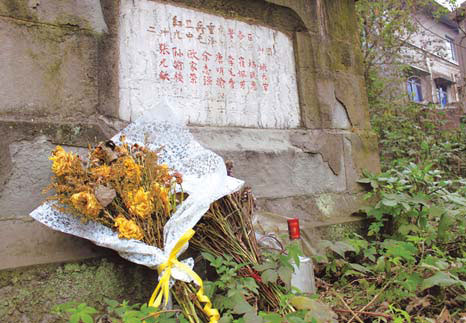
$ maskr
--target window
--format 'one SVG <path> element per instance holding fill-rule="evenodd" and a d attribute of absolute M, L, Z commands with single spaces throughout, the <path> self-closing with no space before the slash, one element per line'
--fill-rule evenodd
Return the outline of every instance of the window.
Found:
<path fill-rule="evenodd" d="M 419 78 L 417 77 L 412 77 L 408 79 L 407 84 L 407 88 L 410 99 L 415 102 L 422 102 L 423 99 L 422 94 L 421 82 Z"/>
<path fill-rule="evenodd" d="M 457 62 L 456 48 L 455 47 L 454 39 L 446 35 L 447 47 L 448 55 L 450 59 L 456 62 Z"/>
<path fill-rule="evenodd" d="M 439 104 L 442 106 L 440 107 L 444 107 L 447 105 L 448 101 L 448 99 L 447 86 L 443 85 L 439 85 L 438 87 L 437 85 L 437 95 L 439 102 Z"/>

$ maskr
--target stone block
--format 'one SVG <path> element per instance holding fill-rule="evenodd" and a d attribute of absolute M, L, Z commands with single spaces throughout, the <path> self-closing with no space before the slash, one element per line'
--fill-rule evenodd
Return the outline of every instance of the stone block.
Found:
<path fill-rule="evenodd" d="M 331 13 L 332 18 L 328 20 L 328 26 L 329 36 L 334 40 L 341 40 L 350 43 L 358 43 L 358 23 L 355 8 L 355 4 L 354 0 L 324 0 L 326 12 Z"/>
<path fill-rule="evenodd" d="M 321 131 L 296 131 L 290 133 L 290 144 L 306 153 L 321 154 L 322 158 L 330 167 L 335 175 L 339 175 L 342 170 L 341 156 L 342 150 L 342 135 L 328 133 Z"/>
<path fill-rule="evenodd" d="M 100 37 L 98 44 L 99 60 L 98 69 L 98 85 L 99 83 L 98 99 L 99 103 L 98 108 L 99 113 L 103 115 L 118 118 L 119 108 L 119 48 L 118 34 L 119 26 L 119 1 L 109 0 L 101 0 L 102 9 L 108 28 L 108 32 L 104 37 Z"/>
<path fill-rule="evenodd" d="M 316 74 L 312 73 L 310 69 L 302 68 L 298 68 L 298 90 L 300 102 L 301 119 L 302 126 L 308 129 L 313 129 L 320 128 L 321 124 L 320 109 L 317 92 L 316 78 Z"/>
<path fill-rule="evenodd" d="M 335 87 L 335 95 L 337 100 L 341 102 L 347 111 L 352 127 L 360 129 L 370 129 L 369 115 L 368 108 L 368 104 L 364 77 L 341 72 L 336 72 L 334 85 Z"/>
<path fill-rule="evenodd" d="M 63 118 L 95 113 L 98 102 L 98 83 L 97 74 L 98 68 L 96 38 L 90 34 L 82 31 L 71 31 L 67 29 L 45 24 L 38 24 L 16 19 L 0 17 L 0 60 L 2 64 L 0 68 L 0 96 L 3 100 L 0 104 L 0 114 L 13 114 L 20 112 L 21 116 L 30 115 L 37 115 L 59 116 Z"/>
<path fill-rule="evenodd" d="M 316 22 L 318 17 L 316 7 L 318 1 L 294 0 L 266 0 L 267 2 L 292 9 L 302 20 L 305 26 L 309 30 L 314 30 L 318 27 Z"/>
<path fill-rule="evenodd" d="M 54 146 L 44 135 L 30 141 L 26 140 L 15 141 L 8 144 L 9 156 L 11 165 L 10 170 L 5 176 L 5 184 L 0 187 L 0 234 L 2 241 L 0 248 L 0 269 L 31 265 L 40 263 L 59 262 L 94 257 L 101 254 L 103 249 L 94 247 L 84 240 L 56 232 L 35 221 L 27 215 L 45 200 L 46 196 L 42 194 L 42 190 L 50 183 L 51 172 L 48 157 Z M 64 148 L 82 154 L 87 152 L 84 148 L 66 147 Z"/>
<path fill-rule="evenodd" d="M 0 2 L 0 14 L 4 16 L 15 18 L 19 18 L 51 25 L 70 27 L 75 27 L 90 30 L 97 33 L 106 32 L 107 27 L 103 17 L 102 11 L 99 0 L 62 0 L 58 2 L 53 0 L 10 0 Z"/>
<path fill-rule="evenodd" d="M 108 251 L 104 248 L 97 247 L 88 241 L 83 239 L 55 231 L 26 216 L 5 218 L 3 213 L 0 217 L 0 235 L 2 238 L 2 243 L 0 246 L 0 270 L 25 266 L 29 266 L 38 264 L 62 262 L 91 258 L 108 254 Z"/>
<path fill-rule="evenodd" d="M 296 64 L 298 68 L 305 69 L 313 69 L 315 65 L 314 49 L 312 39 L 312 35 L 307 31 L 299 31 L 294 34 L 296 35 L 295 48 Z"/>
<path fill-rule="evenodd" d="M 275 198 L 327 192 L 341 192 L 346 190 L 346 177 L 343 162 L 341 138 L 326 135 L 318 131 L 299 135 L 300 131 L 288 130 L 271 130 L 219 128 L 192 128 L 195 136 L 204 146 L 218 153 L 224 158 L 234 161 L 233 176 L 245 180 L 247 184 L 253 187 L 255 194 L 259 197 Z M 300 135 L 306 138 L 318 138 L 319 144 L 305 146 L 297 139 Z"/>
<path fill-rule="evenodd" d="M 9 148 L 9 146 L 7 142 L 0 141 L 0 193 L 1 195 L 2 188 L 11 171 L 12 166 Z"/>
<path fill-rule="evenodd" d="M 355 220 L 360 218 L 356 218 L 351 214 L 356 214 L 364 204 L 361 194 L 345 193 L 325 193 L 318 195 L 307 195 L 279 198 L 260 198 L 256 201 L 260 211 L 270 212 L 276 214 L 286 217 L 296 217 L 313 227 L 319 227 L 333 225 Z"/>
<path fill-rule="evenodd" d="M 10 174 L 1 192 L 0 201 L 1 208 L 0 213 L 0 218 L 9 218 L 26 216 L 42 202 L 46 196 L 42 194 L 42 190 L 50 183 L 51 171 L 50 172 L 51 162 L 47 159 L 55 146 L 43 136 L 31 141 L 20 141 L 9 144 L 9 148 L 12 167 Z M 64 148 L 85 156 L 88 149 L 65 147 Z"/>
<path fill-rule="evenodd" d="M 353 191 L 361 190 L 362 188 L 356 181 L 361 178 L 363 170 L 366 170 L 375 173 L 380 172 L 380 162 L 379 158 L 377 137 L 375 133 L 368 131 L 361 131 L 356 133 L 346 134 L 344 138 L 344 145 L 345 163 L 347 180 L 348 190 Z"/>

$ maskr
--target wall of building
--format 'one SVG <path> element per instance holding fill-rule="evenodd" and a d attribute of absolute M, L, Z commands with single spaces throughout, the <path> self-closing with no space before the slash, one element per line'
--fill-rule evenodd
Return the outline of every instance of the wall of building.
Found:
<path fill-rule="evenodd" d="M 0 74 L 0 181 L 0 234 L 2 241 L 0 248 L 0 269 L 56 262 L 71 261 L 104 255 L 105 251 L 79 239 L 54 232 L 30 219 L 27 215 L 45 199 L 40 193 L 50 177 L 48 155 L 56 144 L 82 152 L 85 147 L 111 136 L 127 124 L 120 112 L 121 84 L 121 14 L 119 2 L 111 0 L 63 1 L 44 0 L 40 1 L 9 0 L 0 2 Z M 226 158 L 234 161 L 234 176 L 244 179 L 254 189 L 261 209 L 289 216 L 297 216 L 308 224 L 317 227 L 354 221 L 351 215 L 361 207 L 361 189 L 356 182 L 364 168 L 376 172 L 379 168 L 376 137 L 370 128 L 368 110 L 353 0 L 244 0 L 200 1 L 175 0 L 161 2 L 276 30 L 288 36 L 294 57 L 297 95 L 299 106 L 299 125 L 288 128 L 216 124 L 192 125 L 191 129 L 200 142 Z M 3 313 L 13 313 L 21 319 L 20 304 L 11 303 Z M 11 290 L 11 282 L 2 282 L 0 288 Z M 25 320 L 35 322 L 41 321 L 28 314 Z"/>
<path fill-rule="evenodd" d="M 446 25 L 437 19 L 428 14 L 419 13 L 413 18 L 418 25 L 419 32 L 415 34 L 411 42 L 414 47 L 406 49 L 406 54 L 410 64 L 419 70 L 413 74 L 421 79 L 423 92 L 423 103 L 439 103 L 437 96 L 437 87 L 441 83 L 446 84 L 449 104 L 447 107 L 457 109 L 461 101 L 459 91 L 462 76 L 459 63 L 459 58 L 462 53 L 463 49 L 456 46 L 455 50 L 456 60 L 452 57 L 450 46 L 446 40 L 446 36 L 455 41 L 458 35 L 458 31 Z"/>

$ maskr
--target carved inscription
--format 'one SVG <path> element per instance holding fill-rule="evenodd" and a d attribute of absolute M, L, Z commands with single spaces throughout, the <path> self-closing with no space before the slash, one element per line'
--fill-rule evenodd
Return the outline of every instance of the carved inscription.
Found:
<path fill-rule="evenodd" d="M 299 126 L 299 112 L 292 42 L 286 35 L 273 29 L 229 19 L 167 4 L 144 0 L 122 0 L 120 23 L 120 114 L 122 118 L 129 120 L 165 100 L 181 117 L 191 124 L 222 126 L 234 126 L 276 128 L 290 128 Z"/>

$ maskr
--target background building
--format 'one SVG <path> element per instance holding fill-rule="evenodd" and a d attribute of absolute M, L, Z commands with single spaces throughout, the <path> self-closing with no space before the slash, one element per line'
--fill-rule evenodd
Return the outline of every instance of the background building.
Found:
<path fill-rule="evenodd" d="M 413 15 L 414 23 L 419 31 L 413 35 L 406 47 L 405 52 L 406 61 L 410 67 L 407 71 L 406 87 L 410 100 L 424 105 L 435 104 L 437 108 L 444 109 L 449 118 L 458 119 L 464 112 L 464 99 L 462 92 L 464 80 L 464 72 L 461 68 L 462 61 L 465 55 L 466 47 L 460 44 L 465 35 L 460 29 L 456 21 L 450 16 L 445 15 L 438 18 L 436 13 L 440 7 L 430 6 Z"/>

